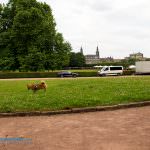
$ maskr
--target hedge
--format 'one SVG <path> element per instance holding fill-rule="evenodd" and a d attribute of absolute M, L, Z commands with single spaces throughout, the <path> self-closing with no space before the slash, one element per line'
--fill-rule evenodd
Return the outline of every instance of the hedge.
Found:
<path fill-rule="evenodd" d="M 55 72 L 0 72 L 0 77 L 1 79 L 14 78 L 41 78 L 56 77 L 57 75 L 57 73 Z"/>
<path fill-rule="evenodd" d="M 134 75 L 135 73 L 135 71 L 133 70 L 124 70 L 123 73 L 123 75 Z"/>
<path fill-rule="evenodd" d="M 4 79 L 15 78 L 52 78 L 57 77 L 57 73 L 59 72 L 0 72 L 0 79 Z M 92 77 L 97 76 L 97 72 L 92 71 L 86 72 L 88 71 L 84 72 L 80 72 L 76 71 L 76 73 L 78 73 L 80 77 Z"/>
<path fill-rule="evenodd" d="M 53 78 L 57 77 L 57 73 L 59 72 L 0 72 L 0 79 L 4 79 L 15 78 Z M 96 71 L 91 70 L 87 71 L 82 71 L 84 72 L 78 71 L 74 71 L 79 74 L 79 77 L 92 77 L 97 76 L 97 71 L 95 70 Z M 123 75 L 131 75 L 135 74 L 135 71 L 131 70 L 124 70 L 123 73 Z"/>

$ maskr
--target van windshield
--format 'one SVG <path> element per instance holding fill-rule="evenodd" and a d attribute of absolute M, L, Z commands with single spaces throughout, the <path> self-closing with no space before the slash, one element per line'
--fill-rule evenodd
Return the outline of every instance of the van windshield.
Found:
<path fill-rule="evenodd" d="M 108 69 L 108 67 L 104 67 L 100 70 L 103 71 L 107 71 Z"/>

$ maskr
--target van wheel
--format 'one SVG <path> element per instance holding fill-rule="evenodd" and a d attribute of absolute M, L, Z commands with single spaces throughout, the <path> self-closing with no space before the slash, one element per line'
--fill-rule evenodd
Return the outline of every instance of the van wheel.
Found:
<path fill-rule="evenodd" d="M 102 74 L 101 77 L 105 77 L 106 75 L 107 74 Z"/>
<path fill-rule="evenodd" d="M 61 75 L 61 79 L 62 78 L 65 76 Z"/>
<path fill-rule="evenodd" d="M 76 75 L 71 76 L 74 78 L 76 78 Z"/>

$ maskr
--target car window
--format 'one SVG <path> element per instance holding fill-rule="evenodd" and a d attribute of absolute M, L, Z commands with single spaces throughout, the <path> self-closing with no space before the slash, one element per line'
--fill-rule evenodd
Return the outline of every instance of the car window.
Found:
<path fill-rule="evenodd" d="M 72 72 L 64 72 L 64 74 L 70 74 Z"/>
<path fill-rule="evenodd" d="M 110 67 L 110 70 L 122 70 L 122 67 Z"/>

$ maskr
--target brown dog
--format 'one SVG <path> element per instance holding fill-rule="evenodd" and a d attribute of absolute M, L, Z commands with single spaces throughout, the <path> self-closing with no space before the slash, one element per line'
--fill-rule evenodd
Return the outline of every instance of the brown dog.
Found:
<path fill-rule="evenodd" d="M 32 92 L 36 92 L 37 90 L 44 89 L 46 92 L 47 86 L 45 82 L 46 81 L 41 81 L 39 84 L 33 83 L 35 84 L 27 84 L 27 89 L 30 90 L 30 89 L 34 91 Z"/>

